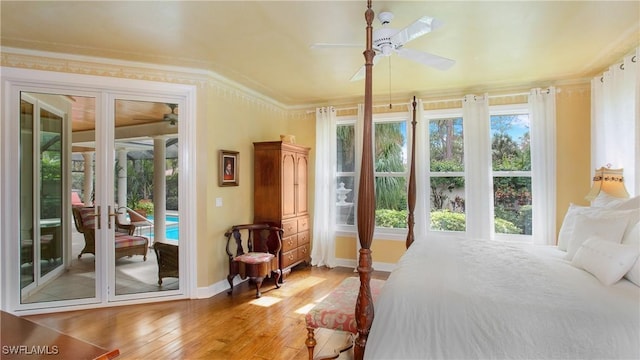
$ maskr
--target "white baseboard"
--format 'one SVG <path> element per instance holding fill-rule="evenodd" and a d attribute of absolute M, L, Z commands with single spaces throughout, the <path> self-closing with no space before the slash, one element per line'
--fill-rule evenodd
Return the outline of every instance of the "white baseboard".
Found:
<path fill-rule="evenodd" d="M 211 285 L 207 287 L 199 287 L 196 292 L 196 298 L 200 299 L 209 298 L 214 296 L 220 293 L 225 292 L 229 290 L 229 282 L 225 279 Z M 239 284 L 249 280 L 248 278 L 243 280 L 236 276 L 234 280 L 234 288 Z"/>

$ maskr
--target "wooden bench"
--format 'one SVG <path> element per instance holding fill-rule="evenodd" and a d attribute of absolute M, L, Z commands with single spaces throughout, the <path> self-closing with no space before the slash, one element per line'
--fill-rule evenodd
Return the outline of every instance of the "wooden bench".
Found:
<path fill-rule="evenodd" d="M 360 281 L 358 277 L 348 277 L 321 301 L 318 303 L 306 314 L 305 318 L 307 329 L 307 338 L 305 342 L 309 353 L 309 360 L 314 360 L 313 354 L 316 343 L 314 333 L 316 328 L 323 328 L 348 332 L 352 334 L 357 334 L 357 327 L 355 315 L 355 307 L 360 285 Z M 385 282 L 384 280 L 372 279 L 370 283 L 372 298 L 375 301 L 381 290 Z M 351 340 L 348 345 L 336 352 L 335 356 L 330 358 L 337 358 L 340 352 L 347 351 L 353 344 Z"/>

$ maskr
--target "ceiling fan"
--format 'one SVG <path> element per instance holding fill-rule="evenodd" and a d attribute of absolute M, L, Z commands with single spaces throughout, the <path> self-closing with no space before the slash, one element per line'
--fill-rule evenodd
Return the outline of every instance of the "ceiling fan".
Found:
<path fill-rule="evenodd" d="M 175 126 L 178 121 L 178 116 L 179 115 L 174 112 L 178 105 L 176 104 L 167 103 L 171 110 L 171 113 L 168 113 L 164 114 L 163 120 L 169 122 L 170 126 Z"/>
<path fill-rule="evenodd" d="M 426 52 L 405 48 L 405 44 L 442 26 L 442 22 L 429 16 L 423 16 L 403 29 L 399 30 L 388 27 L 394 16 L 391 12 L 382 12 L 377 16 L 383 27 L 374 30 L 372 47 L 375 52 L 375 56 L 373 60 L 374 66 L 380 58 L 390 56 L 394 53 L 401 57 L 441 70 L 447 70 L 455 64 L 456 61 Z M 363 66 L 352 76 L 351 81 L 355 81 L 363 79 L 365 74 L 365 67 Z M 315 44 L 311 47 L 337 47 L 360 46 L 362 45 L 340 44 Z"/>

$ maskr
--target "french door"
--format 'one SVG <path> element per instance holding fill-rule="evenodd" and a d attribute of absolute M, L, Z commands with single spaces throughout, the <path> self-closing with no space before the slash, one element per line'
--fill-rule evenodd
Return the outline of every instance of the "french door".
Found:
<path fill-rule="evenodd" d="M 176 264 L 185 264 L 177 259 L 184 246 L 180 239 L 179 178 L 180 110 L 184 98 L 153 95 L 133 95 L 128 93 L 68 91 L 26 87 L 19 90 L 18 191 L 18 224 L 16 243 L 9 249 L 17 249 L 19 262 L 14 262 L 10 273 L 19 274 L 19 296 L 16 307 L 27 310 L 150 298 L 184 296 L 185 288 L 183 270 L 176 268 L 173 276 L 159 279 L 158 260 L 153 246 L 155 242 L 169 243 L 175 247 Z"/>

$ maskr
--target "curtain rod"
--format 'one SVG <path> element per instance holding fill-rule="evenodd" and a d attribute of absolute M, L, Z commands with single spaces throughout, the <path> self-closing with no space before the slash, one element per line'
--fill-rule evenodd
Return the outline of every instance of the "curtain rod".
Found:
<path fill-rule="evenodd" d="M 425 104 L 458 101 L 464 101 L 464 95 L 463 97 L 435 100 L 430 100 L 424 101 L 421 103 Z M 519 93 L 515 93 L 498 95 L 489 95 L 488 98 L 501 98 L 508 97 L 523 96 L 530 95 L 530 92 L 523 92 Z M 352 106 L 348 107 L 334 107 L 337 111 L 352 110 L 357 109 L 357 106 Z M 411 102 L 409 101 L 401 103 L 394 103 L 390 106 L 407 105 Z M 379 105 L 373 105 L 373 108 L 387 107 L 390 104 L 381 104 Z M 548 94 L 550 93 L 550 89 L 548 88 L 542 91 Z M 316 112 L 314 110 L 307 110 L 308 114 Z M 559 90 L 556 92 L 560 92 Z"/>

